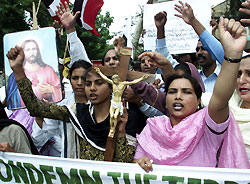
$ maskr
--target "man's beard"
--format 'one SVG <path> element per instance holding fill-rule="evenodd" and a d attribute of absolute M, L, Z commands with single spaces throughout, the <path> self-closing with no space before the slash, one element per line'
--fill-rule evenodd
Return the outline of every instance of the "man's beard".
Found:
<path fill-rule="evenodd" d="M 27 59 L 24 60 L 31 64 L 38 62 L 37 61 L 37 57 L 35 57 L 35 58 L 31 60 Z"/>

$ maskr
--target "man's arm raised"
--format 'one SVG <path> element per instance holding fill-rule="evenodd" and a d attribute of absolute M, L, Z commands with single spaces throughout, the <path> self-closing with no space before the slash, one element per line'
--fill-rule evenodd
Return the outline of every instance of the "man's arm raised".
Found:
<path fill-rule="evenodd" d="M 157 29 L 156 50 L 155 48 L 155 51 L 159 53 L 160 53 L 164 56 L 169 60 L 173 67 L 177 65 L 178 63 L 171 55 L 166 45 L 165 34 L 165 25 L 167 21 L 167 14 L 164 10 L 163 12 L 160 12 L 155 15 L 154 18 L 155 25 Z"/>
<path fill-rule="evenodd" d="M 157 39 L 160 39 L 165 38 L 165 29 L 164 27 L 167 21 L 167 13 L 165 11 L 157 13 L 154 17 L 155 25 L 157 29 Z"/>
<path fill-rule="evenodd" d="M 194 15 L 192 7 L 187 3 L 183 3 L 182 1 L 179 1 L 180 5 L 176 4 L 175 5 L 175 10 L 181 14 L 175 14 L 175 16 L 176 16 L 183 19 L 185 23 L 191 25 L 199 37 L 205 30 L 205 27 L 198 21 Z"/>
<path fill-rule="evenodd" d="M 75 31 L 76 31 L 75 26 L 76 21 L 80 13 L 80 11 L 77 11 L 74 16 L 73 13 L 72 15 L 70 8 L 69 10 L 69 6 L 65 0 L 65 7 L 60 1 L 59 5 L 61 5 L 57 7 L 58 9 L 58 11 L 56 13 L 60 20 L 61 20 L 62 24 L 65 28 L 67 34 L 71 33 Z"/>
<path fill-rule="evenodd" d="M 71 59 L 70 65 L 72 66 L 75 61 L 82 60 L 86 61 L 92 64 L 90 60 L 89 59 L 84 46 L 81 41 L 77 36 L 77 35 L 75 27 L 76 21 L 80 13 L 79 11 L 75 13 L 75 15 L 72 14 L 70 8 L 69 10 L 69 6 L 65 0 L 65 7 L 60 1 L 60 6 L 56 7 L 58 8 L 57 15 L 60 19 L 62 23 L 63 26 L 65 27 L 69 44 L 69 52 Z"/>
<path fill-rule="evenodd" d="M 181 14 L 175 14 L 175 16 L 176 16 L 183 19 L 185 23 L 191 25 L 197 34 L 199 36 L 203 46 L 212 56 L 213 60 L 217 60 L 222 64 L 224 56 L 224 51 L 222 46 L 220 42 L 206 30 L 204 26 L 198 21 L 194 15 L 192 7 L 187 3 L 183 3 L 182 1 L 179 1 L 180 5 L 176 4 L 175 6 L 175 10 L 179 12 Z"/>

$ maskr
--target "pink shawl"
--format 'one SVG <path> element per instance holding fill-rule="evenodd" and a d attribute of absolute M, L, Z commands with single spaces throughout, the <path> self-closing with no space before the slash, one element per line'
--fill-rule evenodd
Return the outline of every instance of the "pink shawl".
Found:
<path fill-rule="evenodd" d="M 137 139 L 146 156 L 147 156 L 155 161 L 155 163 L 160 163 L 166 165 L 176 165 L 182 162 L 185 158 L 189 157 L 196 147 L 203 135 L 205 130 L 206 123 L 204 119 L 207 108 L 207 107 L 189 116 L 182 120 L 179 124 L 172 128 L 170 120 L 167 116 L 160 116 L 148 119 L 146 127 L 143 130 L 141 134 L 137 136 Z M 224 140 L 219 160 L 219 167 L 234 168 L 250 168 L 243 142 L 241 134 L 237 124 L 230 111 L 230 119 L 228 128 L 225 134 Z"/>

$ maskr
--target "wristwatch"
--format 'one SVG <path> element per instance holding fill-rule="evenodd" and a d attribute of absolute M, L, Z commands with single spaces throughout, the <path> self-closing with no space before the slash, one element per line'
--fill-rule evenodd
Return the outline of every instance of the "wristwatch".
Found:
<path fill-rule="evenodd" d="M 242 58 L 236 59 L 224 57 L 225 60 L 230 63 L 237 63 L 241 62 Z"/>

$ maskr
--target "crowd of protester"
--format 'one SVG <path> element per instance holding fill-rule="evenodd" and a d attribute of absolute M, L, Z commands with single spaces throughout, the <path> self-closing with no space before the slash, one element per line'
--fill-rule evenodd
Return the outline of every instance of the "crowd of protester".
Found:
<path fill-rule="evenodd" d="M 187 3 L 180 2 L 175 5 L 176 15 L 192 27 L 199 37 L 194 60 L 193 54 L 182 54 L 175 59 L 169 52 L 166 45 L 165 32 L 165 25 L 167 21 L 167 12 L 158 12 L 154 18 L 157 31 L 156 50 L 143 52 L 133 66 L 135 67 L 134 71 L 155 75 L 153 83 L 141 82 L 126 88 L 122 96 L 127 105 L 123 104 L 123 113 L 118 117 L 117 132 L 113 162 L 136 162 L 146 171 L 152 171 L 154 164 L 188 166 L 234 168 L 250 168 L 250 55 L 243 51 L 246 45 L 247 38 L 246 29 L 237 21 L 221 17 L 218 25 L 213 26 L 213 30 L 218 27 L 220 36 L 219 40 L 207 31 L 194 15 L 192 7 Z M 66 31 L 69 44 L 70 63 L 68 79 L 71 85 L 72 92 L 65 96 L 63 100 L 57 103 L 49 103 L 38 98 L 33 90 L 31 81 L 27 78 L 23 65 L 25 58 L 24 49 L 18 46 L 10 49 L 7 55 L 20 94 L 27 109 L 8 111 L 1 103 L 0 144 L 0 151 L 43 155 L 66 158 L 73 158 L 103 161 L 110 127 L 110 110 L 112 95 L 112 86 L 108 83 L 95 71 L 82 43 L 77 36 L 75 24 L 79 11 L 73 16 L 66 2 L 65 6 L 61 4 L 57 13 Z M 114 42 L 114 48 L 107 50 L 102 60 L 102 65 L 111 68 L 119 67 L 120 61 L 119 52 L 123 42 L 121 38 L 117 38 Z M 239 10 L 250 15 L 250 0 L 242 3 L 244 7 Z M 250 23 L 250 19 L 242 19 L 241 23 Z M 201 69 L 197 70 L 197 62 Z"/>

